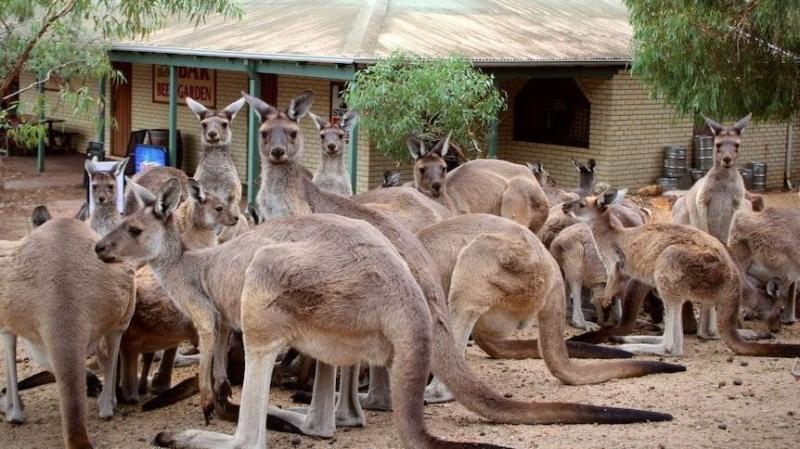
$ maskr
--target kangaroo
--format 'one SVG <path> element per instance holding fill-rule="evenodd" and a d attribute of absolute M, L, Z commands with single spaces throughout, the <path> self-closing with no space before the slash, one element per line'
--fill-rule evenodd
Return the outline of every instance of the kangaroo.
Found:
<path fill-rule="evenodd" d="M 524 225 L 536 233 L 545 223 L 550 205 L 541 186 L 527 167 L 509 162 L 495 159 L 483 159 L 468 161 L 448 174 L 445 159 L 449 146 L 437 145 L 429 151 L 420 139 L 411 136 L 408 141 L 409 150 L 414 160 L 414 182 L 417 189 L 449 209 L 452 214 L 473 213 L 488 213 L 505 217 Z"/>
<path fill-rule="evenodd" d="M 177 345 L 184 341 L 197 341 L 197 334 L 190 319 L 176 307 L 158 283 L 152 270 L 145 266 L 136 271 L 137 288 L 136 307 L 130 325 L 123 335 L 120 347 L 122 399 L 127 402 L 138 402 L 138 395 L 147 392 L 147 380 L 153 352 L 165 350 L 151 387 L 152 392 L 161 393 L 170 387 L 173 366 L 177 353 Z M 189 249 L 199 249 L 212 246 L 217 243 L 216 227 L 234 225 L 239 216 L 233 216 L 222 200 L 207 194 L 201 185 L 189 177 L 188 181 L 190 200 L 181 202 L 174 214 L 175 225 L 181 236 L 182 243 Z M 129 190 L 131 194 L 150 192 L 134 182 L 129 180 Z M 146 354 L 141 377 L 137 376 L 139 354 Z M 137 210 L 146 206 L 142 204 Z"/>
<path fill-rule="evenodd" d="M 744 355 L 786 357 L 797 357 L 800 353 L 800 345 L 784 344 L 764 344 L 744 341 L 736 328 L 742 294 L 742 281 L 737 267 L 720 241 L 706 233 L 688 226 L 672 224 L 648 224 L 634 228 L 626 228 L 609 210 L 608 206 L 620 202 L 625 192 L 612 189 L 601 195 L 565 203 L 564 210 L 582 221 L 590 222 L 598 247 L 609 271 L 609 284 L 613 283 L 615 277 L 622 273 L 658 291 L 665 308 L 665 322 L 664 335 L 660 337 L 642 336 L 623 336 L 618 339 L 625 343 L 618 348 L 636 353 L 683 356 L 683 336 L 681 310 L 684 301 L 693 301 L 705 305 L 718 307 L 717 323 L 724 343 L 735 352 Z"/>
<path fill-rule="evenodd" d="M 92 188 L 93 199 L 95 205 L 93 213 L 88 217 L 90 227 L 101 236 L 105 235 L 119 223 L 121 216 L 117 208 L 116 202 L 117 194 L 116 196 L 117 184 L 116 177 L 123 173 L 128 162 L 128 157 L 114 164 L 110 171 L 103 171 L 98 169 L 95 163 L 97 159 L 86 160 L 84 166 L 89 178 Z"/>
<path fill-rule="evenodd" d="M 394 246 L 411 270 L 425 297 L 433 320 L 432 372 L 441 379 L 458 401 L 474 412 L 494 422 L 525 423 L 561 422 L 565 423 L 588 422 L 615 423 L 637 421 L 644 415 L 661 420 L 668 419 L 666 415 L 643 412 L 603 412 L 598 407 L 564 404 L 554 407 L 546 404 L 512 401 L 493 391 L 473 374 L 459 354 L 450 331 L 446 299 L 434 263 L 415 235 L 391 218 L 342 196 L 323 191 L 301 175 L 294 158 L 302 152 L 303 139 L 297 121 L 307 112 L 313 100 L 313 92 L 307 91 L 295 97 L 283 111 L 243 92 L 248 103 L 261 117 L 260 149 L 262 165 L 262 184 L 258 197 L 260 211 L 290 215 L 300 215 L 311 213 L 332 213 L 366 221 L 377 228 Z M 315 427 L 322 427 L 320 415 L 332 416 L 326 404 L 320 402 L 335 388 L 329 377 L 317 376 L 320 383 L 316 383 L 308 415 L 298 416 L 292 424 L 306 432 Z M 341 391 L 336 422 L 346 422 L 352 425 L 363 425 L 364 419 L 356 392 L 352 388 L 348 391 Z M 387 410 L 393 400 L 368 393 L 366 405 Z M 371 376 L 370 389 L 378 382 L 385 386 L 389 381 L 382 375 Z M 332 429 L 335 423 L 329 420 L 327 426 Z M 352 387 L 351 382 L 341 382 L 346 387 Z M 321 434 L 325 430 L 316 430 L 314 434 Z M 283 417 L 290 412 L 283 410 Z"/>
<path fill-rule="evenodd" d="M 210 110 L 190 97 L 186 97 L 186 104 L 201 122 L 201 143 L 202 153 L 193 177 L 199 182 L 208 193 L 221 199 L 226 203 L 231 214 L 238 217 L 240 213 L 239 206 L 242 195 L 242 185 L 235 166 L 230 154 L 230 145 L 232 138 L 232 129 L 231 124 L 244 103 L 244 99 L 239 99 L 220 111 Z M 237 223 L 237 227 L 226 227 L 220 230 L 220 242 L 229 240 L 238 233 L 246 231 L 246 220 L 241 220 L 241 224 Z"/>
<path fill-rule="evenodd" d="M 164 431 L 154 438 L 157 445 L 175 448 L 219 448 L 266 447 L 266 423 L 271 372 L 279 352 L 287 345 L 296 347 L 316 358 L 334 364 L 352 364 L 364 357 L 378 364 L 391 364 L 395 421 L 405 448 L 500 448 L 491 444 L 446 442 L 429 434 L 424 423 L 422 395 L 430 361 L 433 326 L 424 297 L 406 265 L 389 241 L 368 223 L 339 216 L 322 214 L 269 220 L 266 224 L 221 246 L 200 250 L 185 250 L 171 218 L 178 204 L 179 186 L 171 181 L 153 198 L 144 200 L 153 205 L 126 218 L 119 227 L 97 244 L 96 251 L 102 260 L 111 262 L 123 258 L 147 262 L 178 305 L 192 316 L 200 335 L 201 353 L 213 339 L 212 327 L 223 320 L 243 330 L 246 364 L 240 417 L 235 435 L 189 430 L 176 434 Z M 327 376 L 332 384 L 333 372 L 318 372 L 318 379 Z M 334 401 L 332 389 L 325 401 Z M 208 369 L 201 365 L 201 376 Z"/>
<path fill-rule="evenodd" d="M 134 306 L 135 289 L 132 266 L 122 264 L 107 265 L 98 259 L 93 249 L 98 239 L 97 234 L 78 220 L 67 218 L 55 218 L 44 223 L 20 241 L 0 241 L 0 333 L 3 337 L 8 383 L 4 410 L 7 422 L 22 423 L 24 418 L 18 390 L 15 357 L 17 335 L 22 338 L 34 360 L 56 376 L 59 395 L 64 443 L 66 448 L 92 448 L 86 428 L 86 395 L 85 362 L 88 353 L 104 338 L 110 353 L 105 376 L 105 385 L 99 399 L 101 418 L 112 418 L 116 405 L 115 378 L 120 337 L 130 321 Z"/>
<path fill-rule="evenodd" d="M 603 323 L 603 305 L 601 301 L 607 297 L 604 293 L 607 280 L 607 270 L 598 252 L 595 241 L 590 228 L 585 223 L 576 223 L 563 230 L 553 241 L 549 250 L 562 270 L 572 304 L 571 324 L 575 327 L 588 331 L 599 330 L 599 325 L 587 321 L 583 315 L 582 302 L 582 289 L 587 287 L 591 292 L 592 302 L 598 310 L 598 322 Z"/>
<path fill-rule="evenodd" d="M 345 133 L 357 122 L 358 116 L 354 110 L 349 110 L 342 119 L 340 123 L 333 125 L 328 121 L 321 117 L 309 112 L 309 114 L 320 133 L 322 154 L 321 155 L 321 163 L 313 177 L 313 182 L 322 189 L 346 196 L 352 196 L 351 180 L 344 166 Z"/>
<path fill-rule="evenodd" d="M 790 286 L 784 309 L 780 314 L 780 320 L 787 324 L 794 322 L 796 313 L 794 284 L 800 279 L 800 263 L 794 258 L 800 254 L 800 246 L 793 238 L 800 225 L 796 220 L 800 219 L 800 211 L 792 208 L 768 208 L 761 211 L 752 211 L 742 208 L 734 214 L 727 243 L 730 254 L 743 271 L 752 275 L 763 282 L 768 279 L 777 278 L 781 284 Z M 769 324 L 774 321 L 773 311 L 762 311 L 759 317 Z M 769 326 L 772 331 L 777 326 L 773 325 Z"/>
<path fill-rule="evenodd" d="M 567 348 L 563 340 L 565 307 L 564 284 L 555 260 L 545 249 L 533 233 L 523 226 L 501 217 L 483 214 L 469 214 L 448 219 L 418 233 L 420 240 L 434 259 L 447 293 L 453 334 L 460 355 L 466 350 L 468 337 L 472 331 L 477 344 L 491 355 L 498 355 L 494 350 L 518 328 L 538 317 L 540 339 L 537 346 L 549 370 L 564 383 L 574 385 L 603 382 L 613 378 L 635 377 L 653 373 L 686 371 L 682 366 L 646 361 L 619 361 L 594 363 L 590 365 L 575 365 L 569 360 Z M 436 377 L 426 391 L 426 402 L 441 402 L 452 399 L 452 395 Z M 589 356 L 630 356 L 618 353 L 606 354 L 591 347 L 574 347 Z M 518 358 L 523 349 L 528 342 L 518 341 L 514 358 Z"/>
<path fill-rule="evenodd" d="M 551 205 L 558 204 L 578 197 L 575 193 L 557 187 L 557 182 L 543 166 L 541 163 L 533 164 L 528 163 L 526 164 L 541 186 Z"/>
<path fill-rule="evenodd" d="M 703 116 L 714 136 L 715 153 L 714 164 L 707 174 L 692 186 L 685 196 L 677 200 L 673 215 L 673 223 L 690 225 L 710 234 L 725 244 L 728 239 L 728 233 L 733 215 L 737 210 L 745 205 L 745 187 L 737 166 L 741 136 L 751 119 L 751 113 L 731 126 L 724 126 L 707 117 Z M 698 332 L 698 336 L 707 339 L 720 339 L 719 333 L 716 328 L 715 309 L 701 309 L 701 314 Z"/>

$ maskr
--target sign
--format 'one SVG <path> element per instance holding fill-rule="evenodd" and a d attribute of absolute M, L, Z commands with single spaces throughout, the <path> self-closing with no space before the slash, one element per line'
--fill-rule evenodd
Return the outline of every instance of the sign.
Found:
<path fill-rule="evenodd" d="M 216 71 L 208 69 L 185 67 L 176 67 L 178 80 L 177 84 L 178 90 L 177 95 L 179 103 L 185 104 L 185 97 L 189 96 L 208 108 L 212 109 L 216 108 Z M 152 94 L 154 103 L 169 103 L 169 66 L 153 65 L 153 79 Z"/>
<path fill-rule="evenodd" d="M 338 124 L 347 112 L 348 110 L 347 106 L 344 101 L 344 96 L 345 84 L 340 82 L 332 82 L 330 91 L 331 93 L 330 103 L 331 107 L 330 116 L 330 121 L 332 125 Z"/>

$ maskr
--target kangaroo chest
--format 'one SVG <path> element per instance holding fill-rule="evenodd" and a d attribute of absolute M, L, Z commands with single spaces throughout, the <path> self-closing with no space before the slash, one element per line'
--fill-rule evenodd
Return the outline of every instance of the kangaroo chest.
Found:
<path fill-rule="evenodd" d="M 707 205 L 707 220 L 709 233 L 724 243 L 726 243 L 730 226 L 734 213 L 741 205 L 744 199 L 744 188 L 740 181 L 734 180 L 726 181 L 719 180 L 706 183 L 705 189 L 701 193 L 701 201 L 705 201 Z"/>

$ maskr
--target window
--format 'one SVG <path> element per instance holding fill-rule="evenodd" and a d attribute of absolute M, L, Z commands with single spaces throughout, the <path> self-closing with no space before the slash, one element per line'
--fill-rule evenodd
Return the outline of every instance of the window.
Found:
<path fill-rule="evenodd" d="M 514 140 L 521 141 L 562 145 L 588 148 L 590 127 L 590 103 L 572 78 L 559 78 L 557 79 L 530 79 L 517 95 L 514 101 Z"/>

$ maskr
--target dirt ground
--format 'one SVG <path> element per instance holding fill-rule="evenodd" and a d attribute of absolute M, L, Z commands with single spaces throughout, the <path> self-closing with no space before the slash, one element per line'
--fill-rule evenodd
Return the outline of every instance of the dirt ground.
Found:
<path fill-rule="evenodd" d="M 616 381 L 590 386 L 565 386 L 550 375 L 542 360 L 501 361 L 488 359 L 477 347 L 469 347 L 467 357 L 470 367 L 498 391 L 517 399 L 541 401 L 565 401 L 629 407 L 672 413 L 674 422 L 612 426 L 584 425 L 560 426 L 496 425 L 483 420 L 457 404 L 426 406 L 427 424 L 434 435 L 455 439 L 495 443 L 517 448 L 795 448 L 800 446 L 800 382 L 789 373 L 796 360 L 736 356 L 719 341 L 703 342 L 687 336 L 685 357 L 673 361 L 687 365 L 687 372 Z M 162 410 L 144 413 L 135 406 L 120 405 L 116 416 L 108 421 L 99 420 L 96 399 L 88 399 L 88 422 L 91 441 L 99 448 L 145 448 L 158 431 L 197 428 L 233 433 L 234 424 L 216 421 L 206 428 L 196 399 L 190 399 Z M 75 162 L 63 161 L 64 184 L 55 186 L 17 189 L 12 192 L 0 190 L 0 239 L 20 238 L 25 232 L 25 219 L 35 204 L 58 204 L 57 215 L 67 215 L 81 203 L 80 175 L 75 175 Z M 56 448 L 62 445 L 58 398 L 54 384 L 22 392 L 27 422 L 18 426 L 0 422 L 3 448 Z M 334 439 L 326 440 L 270 432 L 269 447 L 332 448 L 401 448 L 389 413 L 367 412 L 367 427 L 362 429 L 338 429 Z M 31 159 L 5 160 L 4 180 L 31 178 Z M 767 205 L 798 207 L 797 193 L 767 195 Z M 21 378 L 39 371 L 20 348 L 16 357 Z M 800 323 L 785 328 L 777 337 L 777 341 L 800 342 Z M 647 202 L 659 218 L 668 217 L 668 202 L 662 198 L 647 198 Z M 271 400 L 278 406 L 291 406 L 290 391 L 274 390 Z M 176 381 L 192 375 L 195 368 L 177 369 Z M 5 364 L 1 364 L 0 379 L 5 379 Z M 535 336 L 535 328 L 519 336 Z M 579 361 L 582 365 L 603 362 Z M 751 327 L 763 330 L 761 326 L 750 323 Z"/>

